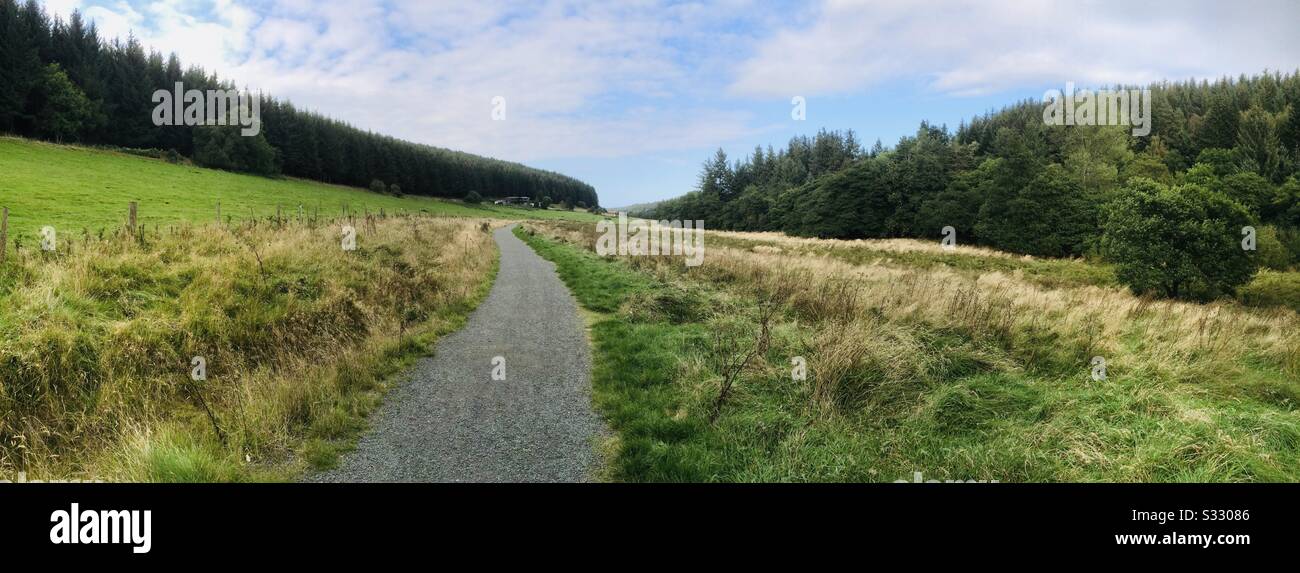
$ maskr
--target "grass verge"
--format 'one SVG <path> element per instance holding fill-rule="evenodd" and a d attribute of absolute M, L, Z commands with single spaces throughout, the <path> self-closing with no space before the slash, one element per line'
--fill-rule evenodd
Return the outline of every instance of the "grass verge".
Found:
<path fill-rule="evenodd" d="M 26 472 L 30 479 L 99 479 L 113 481 L 288 481 L 309 468 L 329 467 L 354 441 L 394 375 L 444 333 L 457 329 L 488 290 L 497 257 L 487 221 L 411 216 L 357 221 L 357 250 L 343 251 L 338 224 L 249 224 L 232 227 L 182 225 L 169 231 L 62 238 L 55 252 L 14 252 L 0 268 L 0 473 Z M 192 381 L 195 356 L 205 358 L 206 380 Z"/>
<path fill-rule="evenodd" d="M 594 325 L 593 401 L 617 435 L 607 449 L 610 479 L 630 481 L 891 481 L 912 479 L 1026 481 L 1289 481 L 1300 479 L 1300 350 L 1297 317 L 1289 310 L 1258 311 L 1231 304 L 1196 305 L 1134 298 L 1121 288 L 1007 274 L 998 266 L 982 272 L 900 262 L 851 264 L 837 257 L 807 257 L 711 243 L 703 266 L 688 269 L 679 257 L 600 258 L 591 252 L 594 229 L 560 223 L 535 223 L 517 233 L 543 256 L 553 261 L 583 306 L 600 314 Z M 1109 368 L 1104 380 L 1091 378 L 1090 358 L 1104 356 Z M 806 377 L 797 377 L 796 357 L 806 363 Z"/>

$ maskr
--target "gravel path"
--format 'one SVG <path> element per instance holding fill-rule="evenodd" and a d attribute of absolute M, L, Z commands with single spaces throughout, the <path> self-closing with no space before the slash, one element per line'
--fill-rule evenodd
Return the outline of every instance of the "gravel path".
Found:
<path fill-rule="evenodd" d="M 406 381 L 389 391 L 383 406 L 372 417 L 372 430 L 360 440 L 358 448 L 342 458 L 338 468 L 307 478 L 319 482 L 587 482 L 596 460 L 594 441 L 603 424 L 590 408 L 590 359 L 583 325 L 574 300 L 551 264 L 540 257 L 504 227 L 493 235 L 501 253 L 499 271 L 490 293 L 469 318 L 464 328 L 437 341 L 433 356 L 419 360 Z M 494 356 L 505 359 L 505 380 L 492 380 Z"/>

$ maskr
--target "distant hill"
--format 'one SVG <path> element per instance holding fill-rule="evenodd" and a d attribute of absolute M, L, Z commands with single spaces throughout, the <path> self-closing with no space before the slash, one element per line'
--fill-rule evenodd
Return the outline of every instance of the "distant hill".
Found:
<path fill-rule="evenodd" d="M 625 212 L 636 215 L 656 209 L 663 201 L 657 201 L 653 202 L 647 202 L 618 207 L 611 208 L 608 210 L 616 212 Z"/>

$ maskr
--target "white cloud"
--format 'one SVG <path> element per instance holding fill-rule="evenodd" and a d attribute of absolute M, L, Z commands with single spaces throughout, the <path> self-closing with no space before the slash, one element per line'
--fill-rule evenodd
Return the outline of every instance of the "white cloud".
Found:
<path fill-rule="evenodd" d="M 83 3 L 79 0 L 46 0 L 43 4 L 48 14 L 59 17 L 65 20 L 71 15 L 74 10 L 80 10 Z"/>
<path fill-rule="evenodd" d="M 881 82 L 912 75 L 928 78 L 933 89 L 948 94 L 979 94 L 1044 83 L 1073 82 L 1096 85 L 1262 72 L 1263 68 L 1293 70 L 1300 60 L 1300 37 L 1292 30 L 1300 18 L 1300 4 L 1290 0 L 1251 2 L 1166 2 L 1031 0 L 989 2 L 926 0 L 829 0 L 815 10 L 816 16 L 809 25 L 780 31 L 762 43 L 754 56 L 743 62 L 730 91 L 751 97 L 856 93 Z"/>
<path fill-rule="evenodd" d="M 124 35 L 130 29 L 148 46 L 178 53 L 185 65 L 196 64 L 254 89 L 261 89 L 355 125 L 405 139 L 516 160 L 582 156 L 604 157 L 708 145 L 750 132 L 748 116 L 692 95 L 708 83 L 720 89 L 726 79 L 708 69 L 708 59 L 691 56 L 673 42 L 698 42 L 705 38 L 727 45 L 706 29 L 729 12 L 703 14 L 699 5 L 652 2 L 611 3 L 596 1 L 429 2 L 418 0 L 296 0 L 265 5 L 223 0 L 212 6 L 185 0 L 167 0 L 133 7 L 121 1 L 85 10 L 107 34 Z M 499 95 L 507 98 L 507 122 L 491 122 L 491 99 Z"/>
<path fill-rule="evenodd" d="M 614 157 L 708 147 L 750 136 L 774 125 L 772 117 L 750 117 L 753 97 L 788 103 L 790 95 L 861 94 L 883 80 L 919 76 L 938 94 L 966 95 L 1070 81 L 1081 85 L 1256 72 L 1266 68 L 1294 69 L 1300 54 L 1300 36 L 1288 29 L 1300 20 L 1300 2 L 1277 0 L 1244 8 L 1211 3 L 1159 5 L 1115 0 L 988 2 L 924 0 L 828 0 L 820 4 L 775 6 L 759 0 L 675 1 L 523 0 L 444 1 L 410 0 L 166 0 L 129 4 L 123 0 L 54 0 L 59 12 L 80 6 L 108 37 L 133 31 L 145 43 L 255 89 L 260 89 L 352 124 L 405 139 L 521 161 L 574 157 Z M 506 96 L 508 121 L 490 121 L 491 99 Z"/>
<path fill-rule="evenodd" d="M 97 5 L 88 7 L 83 10 L 84 17 L 94 22 L 97 27 L 101 38 L 125 38 L 136 29 L 140 28 L 143 22 L 143 15 L 125 1 L 120 1 L 110 5 Z"/>

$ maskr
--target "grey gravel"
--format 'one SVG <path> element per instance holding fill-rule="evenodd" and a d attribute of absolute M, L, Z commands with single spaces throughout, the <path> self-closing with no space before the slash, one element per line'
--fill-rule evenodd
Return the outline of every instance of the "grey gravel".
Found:
<path fill-rule="evenodd" d="M 597 460 L 594 443 L 604 427 L 591 408 L 589 375 L 590 361 L 585 329 L 574 299 L 556 273 L 553 264 L 541 258 L 504 227 L 493 234 L 500 251 L 500 269 L 490 293 L 469 318 L 464 328 L 437 341 L 433 356 L 420 359 L 405 382 L 391 389 L 379 410 L 371 417 L 372 427 L 353 452 L 345 455 L 337 468 L 310 476 L 307 481 L 326 482 L 568 482 L 589 481 Z M 505 357 L 505 381 L 492 380 L 492 358 Z"/>

